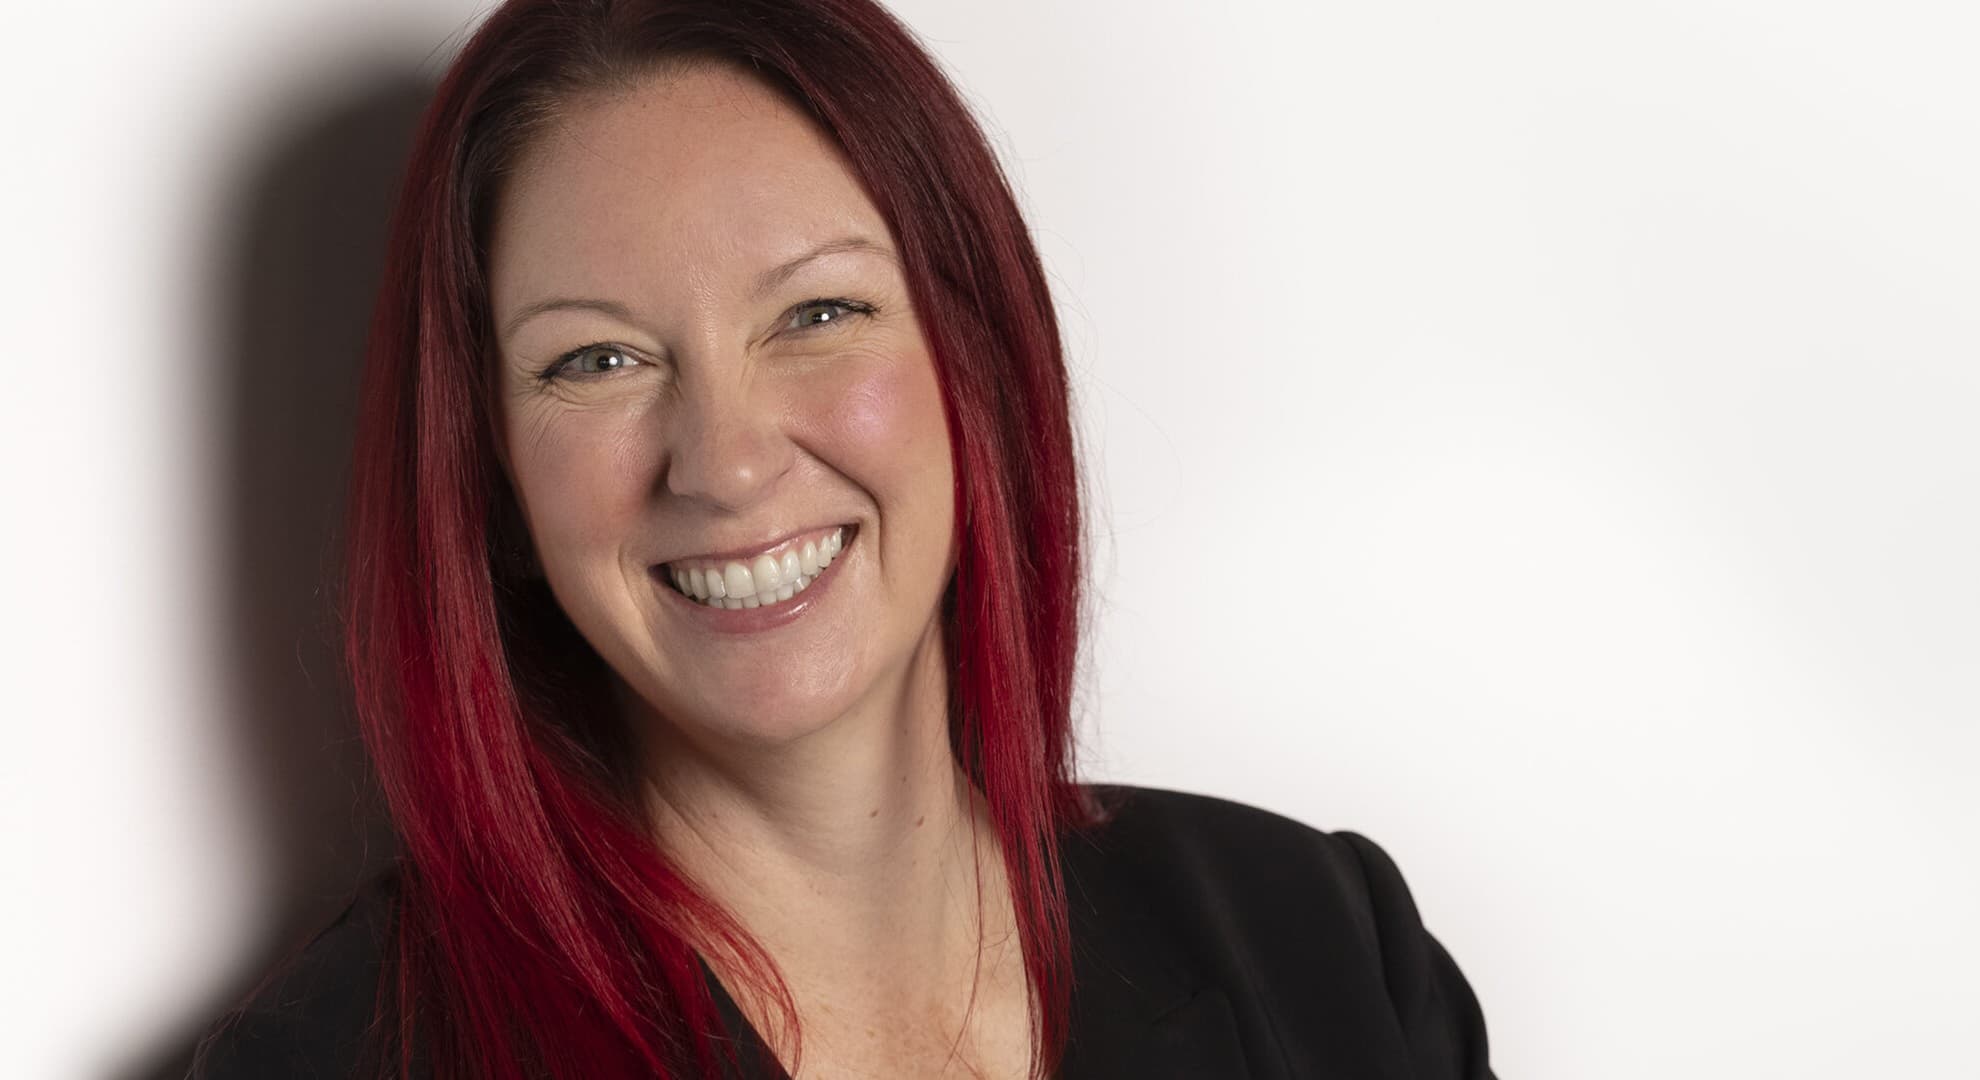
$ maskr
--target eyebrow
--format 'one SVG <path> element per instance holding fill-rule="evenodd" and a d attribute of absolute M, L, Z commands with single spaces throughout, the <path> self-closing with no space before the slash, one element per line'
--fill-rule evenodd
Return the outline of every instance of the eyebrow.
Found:
<path fill-rule="evenodd" d="M 862 252 L 880 256 L 898 264 L 897 258 L 889 248 L 864 236 L 855 234 L 829 240 L 759 275 L 753 295 L 758 298 L 785 283 L 808 263 L 830 255 L 851 252 Z"/>
<path fill-rule="evenodd" d="M 898 264 L 898 258 L 891 249 L 862 235 L 852 234 L 826 241 L 760 274 L 753 290 L 752 299 L 758 298 L 785 283 L 807 264 L 830 255 L 852 252 L 861 252 L 880 256 Z M 501 336 L 506 340 L 526 321 L 548 312 L 562 310 L 585 310 L 594 311 L 628 322 L 632 321 L 632 314 L 624 304 L 608 300 L 573 297 L 553 297 L 526 305 L 507 321 Z"/>

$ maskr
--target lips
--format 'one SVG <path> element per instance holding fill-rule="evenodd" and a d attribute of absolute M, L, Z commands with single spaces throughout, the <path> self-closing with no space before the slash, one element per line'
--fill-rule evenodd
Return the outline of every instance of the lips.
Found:
<path fill-rule="evenodd" d="M 720 569 L 730 562 L 739 562 L 747 566 L 758 557 L 767 555 L 779 559 L 784 550 L 793 546 L 801 547 L 805 542 L 822 543 L 828 535 L 837 530 L 852 530 L 851 524 L 835 524 L 790 534 L 771 542 L 705 554 L 685 556 L 660 564 L 667 571 L 679 569 Z"/>

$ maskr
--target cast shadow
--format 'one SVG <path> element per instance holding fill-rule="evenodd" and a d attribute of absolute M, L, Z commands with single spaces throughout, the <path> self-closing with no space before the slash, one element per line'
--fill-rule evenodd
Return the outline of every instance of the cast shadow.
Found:
<path fill-rule="evenodd" d="M 431 83 L 409 69 L 370 80 L 306 110 L 236 170 L 207 294 L 215 298 L 212 367 L 191 376 L 214 389 L 217 398 L 220 535 L 219 579 L 227 590 L 217 651 L 229 666 L 233 709 L 223 717 L 251 816 L 256 858 L 271 883 L 273 918 L 259 927 L 251 961 L 229 976 L 216 996 L 187 1002 L 179 1026 L 111 1080 L 178 1080 L 186 1075 L 200 1034 L 255 986 L 264 973 L 339 912 L 358 883 L 393 857 L 397 845 L 357 735 L 334 607 L 343 503 L 361 354 L 382 264 L 388 216 L 419 114 L 433 93 Z"/>

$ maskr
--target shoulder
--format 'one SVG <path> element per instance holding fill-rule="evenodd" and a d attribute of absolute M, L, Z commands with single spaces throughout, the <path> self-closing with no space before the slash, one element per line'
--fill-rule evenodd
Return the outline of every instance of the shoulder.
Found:
<path fill-rule="evenodd" d="M 1115 784 L 1088 785 L 1105 817 L 1088 835 L 1090 844 L 1128 872 L 1173 879 L 1192 888 L 1247 897 L 1293 893 L 1307 900 L 1328 897 L 1371 919 L 1378 904 L 1395 905 L 1401 874 L 1379 846 L 1356 832 L 1323 831 L 1291 817 L 1231 799 L 1166 789 Z M 1369 919 L 1357 919 L 1362 929 L 1375 930 Z"/>
<path fill-rule="evenodd" d="M 1151 906 L 1221 984 L 1255 995 L 1260 1009 L 1277 1014 L 1281 1031 L 1314 1030 L 1317 1015 L 1345 1017 L 1373 1002 L 1381 1009 L 1362 1026 L 1392 1027 L 1419 1076 L 1490 1077 L 1483 1019 L 1472 990 L 1447 952 L 1425 926 L 1399 866 L 1380 845 L 1358 832 L 1321 830 L 1287 816 L 1236 801 L 1193 793 L 1123 785 L 1088 785 L 1104 819 L 1076 840 L 1089 875 L 1111 880 L 1112 895 Z"/>
<path fill-rule="evenodd" d="M 1308 923 L 1323 910 L 1339 917 L 1340 928 L 1374 943 L 1385 928 L 1417 919 L 1415 906 L 1397 865 L 1377 843 L 1354 831 L 1324 831 L 1286 815 L 1226 798 L 1167 789 L 1116 784 L 1087 785 L 1105 816 L 1088 840 L 1114 868 L 1204 900 L 1240 905 L 1252 921 L 1269 923 L 1279 917 Z"/>
<path fill-rule="evenodd" d="M 362 883 L 340 915 L 266 975 L 242 1003 L 215 1022 L 200 1042 L 191 1074 L 192 1080 L 233 1080 L 254 1077 L 346 1077 L 358 1074 L 377 1020 L 378 990 L 398 907 L 399 875 L 389 868 Z"/>

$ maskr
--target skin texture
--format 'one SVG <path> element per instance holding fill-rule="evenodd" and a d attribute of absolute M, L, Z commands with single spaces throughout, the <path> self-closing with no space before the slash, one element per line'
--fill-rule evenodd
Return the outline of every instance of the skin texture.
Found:
<path fill-rule="evenodd" d="M 642 743 L 657 843 L 768 947 L 796 997 L 805 1030 L 801 1076 L 1023 1076 L 1030 1035 L 1025 982 L 1000 854 L 981 799 L 956 768 L 948 748 L 939 602 L 955 565 L 953 468 L 937 376 L 886 226 L 829 137 L 773 91 L 733 68 L 703 64 L 647 79 L 630 90 L 578 98 L 524 154 L 498 203 L 490 250 L 491 300 L 499 354 L 494 382 L 501 454 L 544 576 L 565 612 L 616 674 L 625 719 Z M 797 620 L 756 634 L 716 634 L 651 571 L 662 562 L 748 547 L 833 524 L 858 525 L 825 593 Z M 827 242 L 855 237 L 876 248 L 825 254 L 761 291 L 764 273 Z M 761 1004 L 737 992 L 740 1004 L 790 1063 Z M 590 306 L 526 315 L 544 300 L 569 298 Z M 862 314 L 816 300 L 853 299 L 875 310 Z"/>

